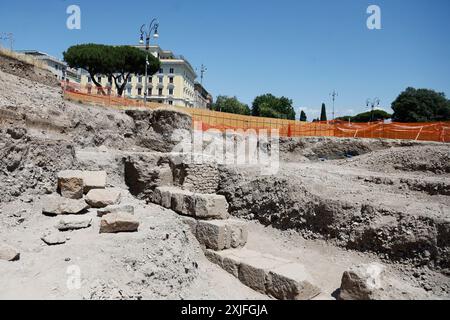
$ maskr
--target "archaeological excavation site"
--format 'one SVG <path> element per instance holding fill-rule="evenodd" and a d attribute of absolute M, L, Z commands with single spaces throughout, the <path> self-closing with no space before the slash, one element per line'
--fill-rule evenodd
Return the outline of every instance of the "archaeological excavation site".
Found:
<path fill-rule="evenodd" d="M 0 57 L 0 299 L 153 300 L 444 300 L 450 299 L 450 145 L 446 143 L 406 140 L 321 137 L 281 137 L 277 140 L 258 141 L 252 150 L 252 140 L 244 133 L 196 131 L 193 116 L 174 108 L 111 108 L 65 99 L 60 84 L 46 71 L 11 58 Z M 275 160 L 277 165 L 267 172 L 258 161 L 236 162 L 235 156 Z M 218 154 L 224 155 L 229 161 L 218 161 Z"/>

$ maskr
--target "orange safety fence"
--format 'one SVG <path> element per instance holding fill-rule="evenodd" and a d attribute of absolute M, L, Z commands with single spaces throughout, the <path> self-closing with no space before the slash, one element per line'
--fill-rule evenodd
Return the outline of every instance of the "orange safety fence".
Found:
<path fill-rule="evenodd" d="M 387 123 L 383 122 L 363 123 L 351 123 L 343 121 L 314 122 L 310 123 L 291 120 L 257 117 L 233 114 L 203 109 L 174 106 L 170 106 L 191 115 L 194 121 L 202 123 L 202 130 L 216 129 L 221 131 L 230 130 L 247 130 L 252 129 L 258 132 L 262 130 L 278 130 L 279 136 L 284 137 L 322 136 L 339 137 L 362 138 L 403 139 L 421 141 L 450 142 L 450 122 L 416 123 Z M 121 109 L 126 109 L 131 107 L 155 109 L 162 107 L 168 107 L 168 105 L 151 102 L 144 104 L 143 100 L 119 97 L 110 94 L 104 95 L 94 86 L 88 92 L 78 84 L 62 82 L 65 98 L 84 103 L 92 104 Z M 92 94 L 93 91 L 99 94 Z"/>

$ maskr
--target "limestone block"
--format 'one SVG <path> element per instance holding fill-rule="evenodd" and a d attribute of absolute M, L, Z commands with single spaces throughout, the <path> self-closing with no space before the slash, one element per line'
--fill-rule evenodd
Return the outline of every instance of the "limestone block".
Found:
<path fill-rule="evenodd" d="M 139 222 L 135 218 L 133 215 L 126 213 L 111 213 L 104 216 L 103 217 L 100 223 L 100 233 L 109 233 L 130 232 L 134 232 L 138 231 L 139 226 Z"/>
<path fill-rule="evenodd" d="M 355 266 L 351 268 L 343 274 L 339 295 L 339 299 L 344 300 L 377 300 L 382 299 L 382 296 L 385 295 L 386 288 L 385 275 L 385 268 L 380 264 L 375 263 L 371 264 L 364 264 Z"/>
<path fill-rule="evenodd" d="M 240 247 L 245 245 L 247 241 L 247 227 L 245 223 L 238 220 L 229 219 L 231 220 L 199 220 L 197 224 L 196 233 L 197 240 L 207 248 L 215 250 L 221 250 Z"/>
<path fill-rule="evenodd" d="M 303 265 L 296 263 L 289 263 L 270 270 L 268 279 L 267 288 L 268 293 L 280 300 L 308 300 L 313 298 L 320 294 L 320 289 L 316 286 L 312 284 L 313 282 L 310 276 Z"/>
<path fill-rule="evenodd" d="M 66 217 L 62 219 L 61 219 L 57 225 L 56 224 L 56 228 L 60 231 L 66 231 L 82 229 L 90 227 L 92 222 L 92 219 L 87 218 L 73 217 Z"/>
<path fill-rule="evenodd" d="M 107 214 L 113 213 L 117 213 L 121 212 L 126 213 L 133 215 L 134 213 L 134 206 L 130 205 L 111 205 L 104 208 L 98 209 L 97 211 L 97 215 L 98 217 L 102 217 Z"/>
<path fill-rule="evenodd" d="M 228 204 L 226 199 L 224 196 L 212 194 L 195 194 L 195 217 L 202 219 L 226 219 L 229 217 L 228 208 Z"/>
<path fill-rule="evenodd" d="M 11 261 L 16 261 L 20 259 L 20 252 L 16 249 L 8 245 L 4 244 L 0 244 L 0 260 Z"/>
<path fill-rule="evenodd" d="M 78 200 L 65 198 L 58 195 L 51 195 L 46 197 L 45 196 L 42 210 L 43 214 L 52 216 L 74 214 L 81 214 L 85 212 L 89 207 L 89 206 L 84 200 L 80 199 Z"/>
<path fill-rule="evenodd" d="M 67 170 L 59 172 L 57 177 L 58 183 L 58 189 L 61 195 L 66 198 L 73 199 L 80 199 L 83 197 L 84 185 L 84 181 L 80 171 Z"/>
<path fill-rule="evenodd" d="M 86 201 L 91 207 L 96 208 L 102 208 L 119 203 L 121 194 L 120 191 L 112 189 L 94 189 L 90 190 L 86 196 Z"/>

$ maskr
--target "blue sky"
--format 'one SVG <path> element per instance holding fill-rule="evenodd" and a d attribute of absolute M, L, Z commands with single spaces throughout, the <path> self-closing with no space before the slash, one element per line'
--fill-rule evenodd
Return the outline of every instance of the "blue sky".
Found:
<path fill-rule="evenodd" d="M 431 88 L 450 95 L 450 0 L 266 0 L 180 0 L 162 1 L 148 0 L 108 1 L 66 0 L 26 1 L 0 1 L 0 32 L 13 32 L 15 37 L 14 49 L 38 49 L 59 57 L 66 48 L 74 44 L 89 42 L 113 44 L 133 44 L 138 42 L 140 25 L 157 16 L 160 23 L 160 38 L 157 43 L 162 47 L 184 55 L 197 68 L 203 63 L 209 68 L 203 83 L 212 94 L 234 95 L 250 105 L 255 96 L 269 92 L 279 96 L 283 95 L 293 99 L 296 110 L 305 109 L 309 119 L 318 116 L 322 102 L 326 103 L 331 114 L 331 100 L 329 93 L 336 89 L 339 94 L 336 103 L 336 115 L 353 114 L 364 111 L 366 98 L 380 97 L 383 108 L 390 110 L 390 105 L 397 95 L 408 86 Z M 380 6 L 382 15 L 382 30 L 370 30 L 366 27 L 367 7 L 372 4 Z M 68 30 L 66 8 L 72 4 L 80 5 L 82 14 L 82 30 Z"/>

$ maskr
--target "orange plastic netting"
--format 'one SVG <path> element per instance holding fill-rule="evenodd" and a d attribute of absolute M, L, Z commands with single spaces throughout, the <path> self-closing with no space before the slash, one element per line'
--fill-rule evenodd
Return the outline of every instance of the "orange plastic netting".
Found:
<path fill-rule="evenodd" d="M 318 122 L 310 123 L 297 121 L 230 114 L 203 109 L 179 107 L 173 107 L 191 115 L 195 121 L 200 122 L 202 130 L 216 129 L 221 131 L 228 130 L 247 130 L 252 129 L 256 131 L 277 129 L 280 136 L 285 137 L 320 136 L 364 138 L 402 139 L 422 141 L 450 142 L 450 122 L 418 123 L 386 123 L 382 122 L 366 123 L 352 123 L 341 121 Z M 111 95 L 104 95 L 95 87 L 90 88 L 88 93 L 82 92 L 80 85 L 71 83 L 63 82 L 64 94 L 66 98 L 84 103 L 89 103 L 122 109 L 133 107 L 144 107 L 144 102 L 140 100 L 118 97 Z M 168 106 L 156 103 L 148 102 L 145 107 L 152 109 Z"/>

